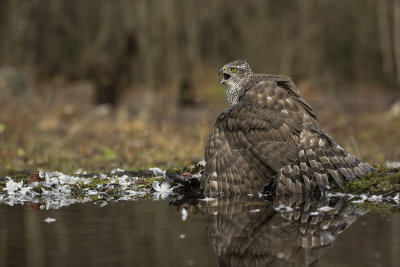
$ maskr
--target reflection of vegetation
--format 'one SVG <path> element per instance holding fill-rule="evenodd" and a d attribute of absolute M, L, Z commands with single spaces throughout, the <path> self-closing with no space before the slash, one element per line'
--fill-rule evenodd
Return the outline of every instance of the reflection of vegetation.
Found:
<path fill-rule="evenodd" d="M 366 175 L 360 179 L 351 182 L 346 185 L 346 191 L 353 193 L 360 194 L 365 193 L 376 194 L 380 194 L 389 193 L 395 191 L 400 191 L 400 169 L 394 169 L 390 170 L 386 168 L 380 168 L 376 171 Z"/>

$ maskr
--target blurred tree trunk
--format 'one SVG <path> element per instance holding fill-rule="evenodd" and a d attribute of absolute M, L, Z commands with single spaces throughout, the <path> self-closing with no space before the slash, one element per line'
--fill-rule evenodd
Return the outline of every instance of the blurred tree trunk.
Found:
<path fill-rule="evenodd" d="M 397 80 L 400 85 L 400 0 L 393 0 L 393 44 L 395 56 L 397 79 Z"/>
<path fill-rule="evenodd" d="M 180 15 L 180 27 L 182 40 L 180 40 L 181 46 L 181 54 L 180 58 L 181 74 L 179 85 L 179 103 L 182 105 L 193 105 L 195 102 L 195 95 L 193 77 L 194 67 L 200 63 L 199 53 L 199 42 L 197 41 L 198 31 L 198 19 L 196 6 L 197 2 L 181 2 L 177 7 L 179 11 L 176 13 Z"/>
<path fill-rule="evenodd" d="M 293 24 L 290 15 L 284 16 L 284 19 L 282 20 L 281 41 L 281 53 L 280 68 L 279 72 L 282 74 L 286 75 L 290 75 L 292 68 L 293 56 L 294 58 L 295 43 L 294 36 L 292 36 L 291 31 Z"/>
<path fill-rule="evenodd" d="M 396 77 L 400 84 L 400 0 L 358 0 L 348 1 L 326 0 L 277 1 L 271 0 L 236 1 L 190 0 L 115 0 L 81 1 L 75 0 L 31 1 L 15 0 L 0 0 L 0 64 L 18 64 L 30 67 L 43 77 L 62 76 L 72 80 L 91 78 L 94 62 L 106 59 L 103 67 L 121 69 L 121 57 L 124 52 L 127 32 L 135 32 L 137 41 L 137 53 L 130 71 L 134 75 L 135 83 L 159 90 L 164 90 L 172 84 L 178 84 L 177 91 L 183 103 L 194 99 L 194 86 L 200 70 L 209 71 L 209 67 L 216 68 L 222 64 L 238 58 L 246 59 L 256 69 L 272 73 L 278 72 L 304 79 L 325 76 L 328 80 L 347 81 L 350 76 L 353 82 L 381 81 Z"/>
<path fill-rule="evenodd" d="M 114 107 L 118 102 L 123 91 L 128 88 L 132 81 L 132 68 L 137 56 L 137 37 L 134 31 L 126 34 L 126 41 L 124 51 L 117 57 L 111 60 L 108 55 L 103 55 L 103 57 L 98 58 L 94 61 L 91 74 L 95 87 L 95 104 L 110 104 Z"/>
<path fill-rule="evenodd" d="M 394 73 L 393 66 L 392 45 L 390 35 L 391 37 L 391 30 L 389 26 L 389 17 L 387 5 L 387 0 L 376 0 L 377 6 L 377 17 L 379 30 L 379 34 L 380 38 L 379 37 L 382 59 L 382 70 L 384 74 L 388 77 L 392 77 Z"/>
<path fill-rule="evenodd" d="M 299 31 L 300 33 L 299 40 L 302 48 L 301 53 L 299 59 L 302 64 L 297 64 L 296 69 L 296 73 L 299 73 L 304 78 L 310 78 L 316 75 L 320 75 L 321 72 L 320 63 L 321 65 L 322 45 L 319 37 L 322 33 L 321 28 L 317 22 L 321 17 L 319 8 L 318 3 L 314 0 L 303 0 L 299 8 L 301 12 L 301 20 L 298 21 L 301 22 Z"/>
<path fill-rule="evenodd" d="M 298 14 L 299 6 L 302 3 L 284 1 L 285 5 L 280 7 L 282 11 L 280 25 L 281 23 L 281 32 L 280 30 L 281 38 L 281 51 L 280 66 L 279 73 L 286 75 L 290 75 L 293 70 L 293 63 L 296 50 L 301 42 L 302 38 L 299 36 L 299 32 L 298 25 L 299 27 Z"/>

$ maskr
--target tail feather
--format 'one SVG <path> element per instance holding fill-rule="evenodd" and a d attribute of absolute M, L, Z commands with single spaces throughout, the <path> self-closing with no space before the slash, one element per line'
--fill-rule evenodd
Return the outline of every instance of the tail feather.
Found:
<path fill-rule="evenodd" d="M 345 182 L 352 181 L 365 174 L 372 171 L 373 168 L 345 150 L 332 141 L 326 143 L 322 142 L 323 146 L 305 147 L 300 144 L 298 151 L 298 165 L 290 165 L 281 169 L 278 176 L 279 193 L 288 190 L 293 193 L 304 193 L 309 194 L 316 185 L 323 194 L 330 183 L 336 183 L 339 188 L 345 187 Z"/>
<path fill-rule="evenodd" d="M 307 164 L 307 160 L 305 154 L 304 149 L 300 149 L 298 153 L 298 157 L 300 165 L 300 169 L 302 177 L 304 182 L 307 186 L 305 188 L 306 193 L 310 193 L 313 187 L 314 187 L 314 183 L 312 178 L 313 176 L 312 169 Z"/>
<path fill-rule="evenodd" d="M 307 149 L 306 153 L 307 159 L 314 173 L 316 180 L 321 192 L 324 192 L 326 187 L 330 184 L 329 183 L 328 178 L 323 168 L 322 171 L 319 166 L 320 164 L 322 167 L 322 164 L 316 156 L 315 152 L 311 149 Z"/>
<path fill-rule="evenodd" d="M 342 167 L 338 169 L 343 173 L 346 172 L 347 174 L 348 175 L 344 174 L 346 178 L 350 181 L 352 181 L 356 179 L 356 176 L 353 171 L 352 168 L 354 168 L 354 164 L 347 164 L 346 160 L 345 160 L 347 157 L 347 153 L 341 151 L 336 153 L 339 155 L 337 157 L 341 163 L 341 165 Z M 340 153 L 341 152 L 343 153 Z"/>
<path fill-rule="evenodd" d="M 343 176 L 333 165 L 329 159 L 326 154 L 323 150 L 317 150 L 316 153 L 318 158 L 322 165 L 322 167 L 333 179 L 339 187 L 343 187 L 344 185 L 344 181 Z"/>
<path fill-rule="evenodd" d="M 353 180 L 354 178 L 352 174 L 347 171 L 348 170 L 351 168 L 346 164 L 345 165 L 344 161 L 340 159 L 343 157 L 342 153 L 338 153 L 338 151 L 331 148 L 331 149 L 326 151 L 326 153 L 329 159 L 335 167 L 335 169 L 339 170 L 341 174 L 345 177 L 346 180 Z"/>
<path fill-rule="evenodd" d="M 352 181 L 363 175 L 372 171 L 374 169 L 367 164 L 348 152 L 332 141 L 331 140 L 329 148 L 324 151 L 321 150 L 319 153 L 320 157 L 319 158 L 323 164 L 330 175 L 339 187 L 343 187 L 347 181 Z"/>

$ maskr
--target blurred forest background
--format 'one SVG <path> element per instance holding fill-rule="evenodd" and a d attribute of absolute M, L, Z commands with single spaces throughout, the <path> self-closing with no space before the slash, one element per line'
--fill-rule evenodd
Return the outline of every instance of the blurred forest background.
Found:
<path fill-rule="evenodd" d="M 316 111 L 322 124 L 340 144 L 358 156 L 374 164 L 383 164 L 388 161 L 400 161 L 400 0 L 357 0 L 345 1 L 323 0 L 280 1 L 274 0 L 221 1 L 207 0 L 137 0 L 93 1 L 59 0 L 46 1 L 0 0 L 0 175 L 34 171 L 41 168 L 64 171 L 74 171 L 80 168 L 90 171 L 106 171 L 118 167 L 129 169 L 157 166 L 166 168 L 186 165 L 203 157 L 205 144 L 217 115 L 225 108 L 224 87 L 219 85 L 218 69 L 225 63 L 241 58 L 249 62 L 255 72 L 290 75 Z"/>

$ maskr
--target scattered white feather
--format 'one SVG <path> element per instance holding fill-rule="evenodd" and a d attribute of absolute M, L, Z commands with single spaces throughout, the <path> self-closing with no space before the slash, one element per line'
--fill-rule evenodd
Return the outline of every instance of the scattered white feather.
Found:
<path fill-rule="evenodd" d="M 76 170 L 75 174 L 78 175 L 82 174 L 84 171 L 82 168 L 78 168 L 80 169 Z"/>
<path fill-rule="evenodd" d="M 153 195 L 153 200 L 159 200 L 160 198 L 164 200 L 172 193 L 174 188 L 167 182 L 166 181 L 160 184 L 159 181 L 153 181 L 152 186 L 155 191 Z"/>
<path fill-rule="evenodd" d="M 248 211 L 252 213 L 256 213 L 260 212 L 260 209 L 255 209 L 253 210 Z"/>
<path fill-rule="evenodd" d="M 97 195 L 99 193 L 95 190 L 89 190 L 88 193 L 89 196 Z"/>
<path fill-rule="evenodd" d="M 400 194 L 399 193 L 394 197 L 393 198 L 393 199 L 398 206 L 400 203 Z"/>
<path fill-rule="evenodd" d="M 369 201 L 378 202 L 382 202 L 382 195 L 373 195 L 369 197 L 368 200 Z"/>
<path fill-rule="evenodd" d="M 317 209 L 318 211 L 327 212 L 335 208 L 328 206 L 324 206 L 322 207 L 321 207 Z"/>
<path fill-rule="evenodd" d="M 108 202 L 106 201 L 102 201 L 99 205 L 100 207 L 104 207 L 108 205 Z"/>
<path fill-rule="evenodd" d="M 136 177 L 129 177 L 126 175 L 110 178 L 104 174 L 100 174 L 90 178 L 67 175 L 60 172 L 50 172 L 46 173 L 40 170 L 39 175 L 42 181 L 29 184 L 23 184 L 23 181 L 17 183 L 7 177 L 8 181 L 0 194 L 0 202 L 8 205 L 23 204 L 26 202 L 37 203 L 45 203 L 40 206 L 41 209 L 57 209 L 77 203 L 83 203 L 93 201 L 88 196 L 99 196 L 101 199 L 107 189 L 117 188 L 123 191 L 122 196 L 114 200 L 135 200 L 147 193 L 148 189 L 140 187 L 136 182 L 140 178 Z M 92 182 L 94 178 L 106 179 L 107 183 L 97 185 L 95 191 L 88 188 L 81 188 L 80 184 L 86 185 Z M 77 198 L 74 196 L 72 190 L 74 186 L 82 189 L 83 198 Z M 41 193 L 36 192 L 38 186 L 40 186 Z"/>
<path fill-rule="evenodd" d="M 285 253 L 281 252 L 277 253 L 277 258 L 282 259 L 286 258 L 285 257 Z"/>
<path fill-rule="evenodd" d="M 154 168 L 149 168 L 149 170 L 153 172 L 155 176 L 158 176 L 165 177 L 165 175 L 166 171 L 164 170 L 160 170 L 162 169 L 156 167 Z"/>
<path fill-rule="evenodd" d="M 50 224 L 51 223 L 55 222 L 56 220 L 57 219 L 53 218 L 48 217 L 43 221 Z"/>
<path fill-rule="evenodd" d="M 9 180 L 6 184 L 6 185 L 3 189 L 3 191 L 8 191 L 6 192 L 10 195 L 14 195 L 16 191 L 22 188 L 23 182 L 24 181 L 22 181 L 18 183 L 14 182 L 13 180 Z"/>
<path fill-rule="evenodd" d="M 285 204 L 280 204 L 279 206 L 274 209 L 281 212 L 292 212 L 294 209 L 291 207 L 283 205 Z"/>
<path fill-rule="evenodd" d="M 321 242 L 321 243 L 323 246 L 327 246 L 333 242 L 336 238 L 335 236 L 328 232 L 323 232 L 320 238 Z"/>
<path fill-rule="evenodd" d="M 400 161 L 392 161 L 386 160 L 385 163 L 386 167 L 391 168 L 399 168 L 400 166 Z"/>
<path fill-rule="evenodd" d="M 192 176 L 191 178 L 195 178 L 200 180 L 202 178 L 203 172 L 201 171 L 193 175 Z"/>
<path fill-rule="evenodd" d="M 113 189 L 121 190 L 122 196 L 117 200 L 135 200 L 148 194 L 150 190 L 143 187 L 136 182 L 141 179 L 127 175 L 117 176 L 108 176 L 105 174 L 96 174 L 97 178 L 106 180 L 108 182 L 99 184 L 94 188 L 90 189 L 82 185 L 90 184 L 93 179 L 71 175 L 67 175 L 60 172 L 50 172 L 46 173 L 40 170 L 39 175 L 42 181 L 29 184 L 18 183 L 6 176 L 6 184 L 2 192 L 0 190 L 0 203 L 4 203 L 11 206 L 28 202 L 41 204 L 40 209 L 57 209 L 77 203 L 83 203 L 92 201 L 91 196 L 99 196 L 99 200 L 106 197 L 106 190 Z M 352 203 L 361 203 L 366 201 L 375 202 L 389 201 L 398 205 L 400 204 L 400 193 L 394 196 L 370 195 L 356 195 L 340 193 L 333 193 L 329 192 L 325 195 L 329 198 L 344 198 L 349 200 L 353 200 Z M 169 183 L 155 181 L 152 185 L 155 191 L 153 195 L 153 200 L 166 199 L 174 191 Z M 312 217 L 334 208 L 326 206 L 320 208 L 316 211 L 309 213 Z M 294 208 L 280 205 L 275 209 L 281 212 L 292 212 Z M 72 192 L 74 188 L 80 188 L 84 195 L 83 197 L 79 198 L 74 197 Z M 165 171 L 158 168 L 150 168 L 156 176 L 165 176 Z M 216 198 L 211 198 L 207 197 L 199 200 L 206 202 L 216 201 Z M 200 172 L 191 177 L 201 178 L 202 172 Z M 100 206 L 107 205 L 107 201 L 103 201 Z M 257 208 L 249 212 L 261 212 Z M 124 171 L 121 169 L 115 169 L 113 172 Z M 41 193 L 36 191 L 40 185 Z M 213 181 L 215 187 L 218 186 L 217 182 Z M 212 175 L 217 176 L 216 171 Z M 261 193 L 260 197 L 264 196 Z M 182 219 L 184 218 L 182 213 Z"/>
<path fill-rule="evenodd" d="M 125 170 L 118 168 L 111 170 L 111 174 L 119 173 L 120 172 L 125 172 Z"/>
<path fill-rule="evenodd" d="M 171 193 L 173 192 L 173 188 L 171 186 L 168 182 L 162 182 L 160 185 L 159 181 L 153 181 L 152 186 L 155 191 L 160 192 L 166 192 Z"/>
<path fill-rule="evenodd" d="M 79 177 L 71 176 L 60 173 L 60 175 L 58 177 L 58 183 L 63 185 L 64 184 L 72 185 L 78 183 L 80 179 Z"/>
<path fill-rule="evenodd" d="M 40 182 L 33 182 L 30 184 L 27 185 L 32 189 L 38 187 L 40 184 Z"/>
<path fill-rule="evenodd" d="M 180 238 L 182 239 L 186 238 L 186 235 L 184 234 L 180 234 L 179 237 Z"/>
<path fill-rule="evenodd" d="M 181 212 L 182 217 L 181 215 L 181 217 L 182 221 L 186 221 L 188 214 L 186 209 L 184 207 Z"/>
<path fill-rule="evenodd" d="M 368 198 L 368 196 L 367 196 L 363 194 L 363 195 L 360 196 L 360 199 L 356 200 L 352 200 L 351 203 L 361 203 L 365 202 Z"/>
<path fill-rule="evenodd" d="M 206 197 L 207 198 L 199 199 L 201 201 L 207 202 L 211 202 L 216 200 L 216 198 Z"/>

